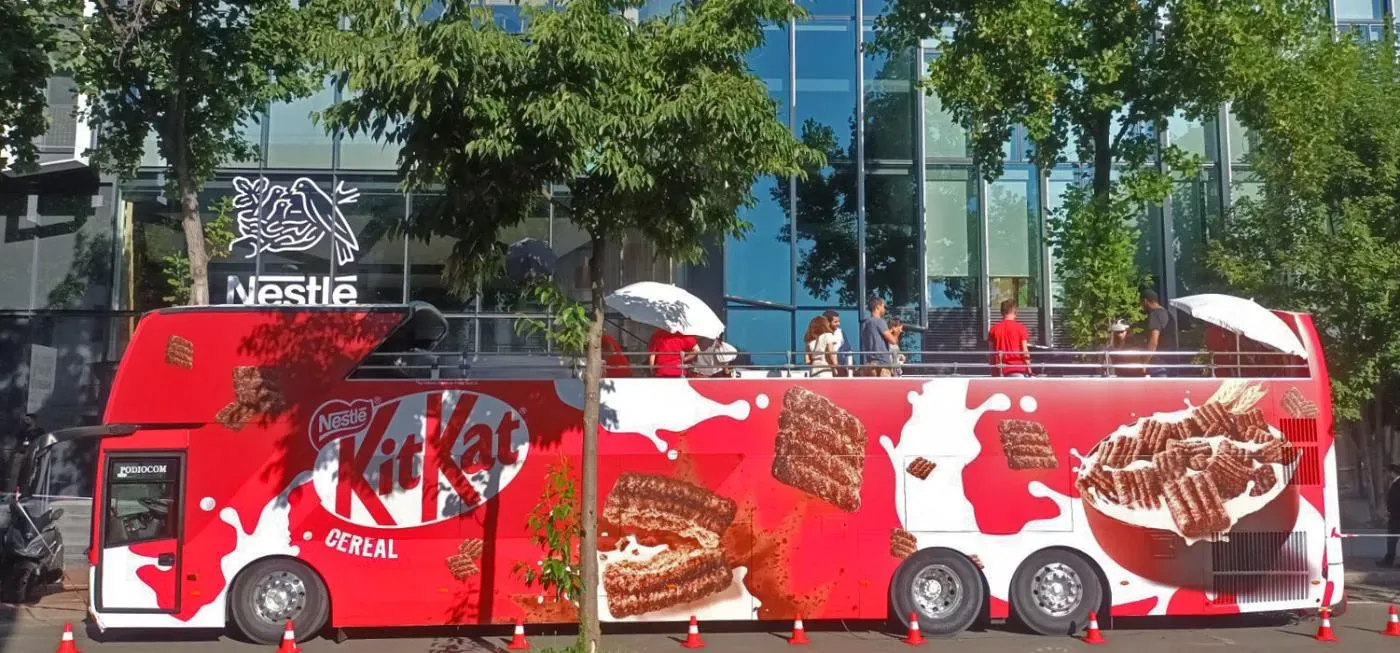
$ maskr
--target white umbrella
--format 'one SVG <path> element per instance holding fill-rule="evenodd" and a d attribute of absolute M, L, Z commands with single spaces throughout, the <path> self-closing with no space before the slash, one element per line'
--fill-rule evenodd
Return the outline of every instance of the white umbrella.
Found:
<path fill-rule="evenodd" d="M 1197 319 L 1216 325 L 1241 336 L 1268 346 L 1288 354 L 1296 355 L 1306 359 L 1307 353 L 1303 345 L 1285 322 L 1272 312 L 1251 300 L 1222 294 L 1201 294 L 1170 300 L 1171 307 L 1184 311 Z"/>
<path fill-rule="evenodd" d="M 677 333 L 713 339 L 717 339 L 725 330 L 723 323 L 708 305 L 690 293 L 674 285 L 654 282 L 638 282 L 622 288 L 605 298 L 606 305 L 631 320 Z"/>

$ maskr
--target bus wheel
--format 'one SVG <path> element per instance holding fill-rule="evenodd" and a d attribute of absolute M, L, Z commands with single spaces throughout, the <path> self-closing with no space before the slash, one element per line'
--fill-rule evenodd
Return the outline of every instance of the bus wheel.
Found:
<path fill-rule="evenodd" d="M 281 641 L 287 620 L 294 621 L 297 641 L 302 641 L 320 632 L 327 622 L 329 614 L 329 603 L 326 590 L 316 574 L 299 562 L 284 558 L 272 558 L 255 563 L 240 573 L 232 589 L 230 600 L 233 622 L 252 643 L 273 644 Z"/>
<path fill-rule="evenodd" d="M 1012 609 L 1017 620 L 1034 632 L 1045 635 L 1070 635 L 1087 623 L 1089 613 L 1099 610 L 1103 597 L 1103 584 L 1096 571 L 1083 557 L 1067 550 L 1047 549 L 1033 554 L 1022 563 L 1013 577 L 1010 593 Z"/>
<path fill-rule="evenodd" d="M 962 554 L 946 549 L 924 549 L 907 558 L 896 570 L 891 588 L 891 606 L 897 618 L 907 627 L 910 612 L 916 613 L 922 633 L 936 635 L 951 635 L 967 629 L 978 617 L 986 600 L 981 576 L 975 565 Z"/>

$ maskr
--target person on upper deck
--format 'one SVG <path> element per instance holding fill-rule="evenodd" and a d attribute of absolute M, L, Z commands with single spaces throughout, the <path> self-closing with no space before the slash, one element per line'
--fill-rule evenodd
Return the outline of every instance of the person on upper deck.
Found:
<path fill-rule="evenodd" d="M 893 361 L 889 350 L 891 345 L 897 345 L 897 339 L 891 332 L 885 319 L 886 307 L 884 301 L 879 298 L 871 298 L 868 305 L 870 316 L 863 321 L 860 328 L 860 346 L 867 375 L 874 376 L 891 376 L 890 367 Z"/>
<path fill-rule="evenodd" d="M 1166 343 L 1170 336 L 1171 316 L 1169 311 L 1161 305 L 1157 293 L 1150 289 L 1144 289 L 1140 295 L 1140 302 L 1143 310 L 1147 315 L 1145 330 L 1145 338 L 1144 349 L 1148 352 L 1155 352 Z M 1168 370 L 1160 365 L 1172 362 L 1165 361 L 1159 356 L 1155 356 L 1150 353 L 1143 362 L 1149 366 L 1147 370 L 1148 376 L 1168 376 Z"/>
<path fill-rule="evenodd" d="M 888 321 L 889 330 L 895 339 L 895 344 L 890 344 L 891 370 L 891 376 L 902 376 L 902 365 L 907 361 L 907 356 L 901 352 L 901 348 L 898 344 L 903 337 L 904 327 L 903 323 L 896 317 L 891 317 Z"/>
<path fill-rule="evenodd" d="M 805 362 L 810 368 L 810 374 L 814 377 L 833 377 L 838 367 L 837 354 L 838 343 L 832 329 L 831 321 L 824 315 L 818 315 L 811 320 L 804 336 L 805 356 Z"/>
<path fill-rule="evenodd" d="M 679 378 L 684 376 L 684 365 L 692 363 L 699 352 L 698 341 L 694 336 L 670 332 L 659 327 L 653 334 L 648 345 L 648 364 L 654 377 L 667 378 Z"/>
<path fill-rule="evenodd" d="M 837 357 L 840 367 L 837 371 L 837 376 L 848 376 L 855 363 L 850 342 L 845 336 L 842 328 L 840 315 L 837 311 L 828 309 L 823 314 L 830 322 L 833 336 L 837 343 Z"/>
<path fill-rule="evenodd" d="M 630 363 L 617 340 L 608 334 L 604 333 L 601 340 L 602 353 L 604 362 L 604 377 L 610 378 L 625 377 L 631 377 Z"/>
<path fill-rule="evenodd" d="M 1030 376 L 1029 359 L 1029 334 L 1024 325 L 1017 320 L 1017 304 L 1015 300 L 1007 299 L 1000 304 L 1002 319 L 989 330 L 988 341 L 992 351 L 993 376 L 1020 377 Z"/>

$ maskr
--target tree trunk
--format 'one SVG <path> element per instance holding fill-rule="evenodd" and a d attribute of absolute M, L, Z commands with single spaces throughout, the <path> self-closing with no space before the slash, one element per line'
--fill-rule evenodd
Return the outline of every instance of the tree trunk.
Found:
<path fill-rule="evenodd" d="M 1112 149 L 1112 112 L 1102 112 L 1094 118 L 1093 132 L 1094 152 L 1094 165 L 1093 188 L 1095 201 L 1101 209 L 1106 208 L 1109 199 L 1112 179 L 1113 154 Z"/>
<path fill-rule="evenodd" d="M 206 249 L 202 222 L 200 218 L 197 186 L 187 173 L 182 171 L 179 184 L 181 197 L 182 219 L 181 224 L 185 237 L 191 284 L 189 298 L 189 305 L 206 305 L 210 303 L 210 295 L 208 277 L 208 257 Z"/>
<path fill-rule="evenodd" d="M 597 523 L 598 489 L 598 446 L 601 388 L 601 340 L 604 323 L 604 251 L 607 244 L 604 237 L 596 233 L 591 236 L 591 253 L 589 261 L 591 317 L 586 348 L 582 475 L 581 494 L 582 513 L 581 571 L 583 586 L 580 614 L 584 653 L 596 653 L 601 635 L 599 622 L 598 597 L 599 589 Z"/>

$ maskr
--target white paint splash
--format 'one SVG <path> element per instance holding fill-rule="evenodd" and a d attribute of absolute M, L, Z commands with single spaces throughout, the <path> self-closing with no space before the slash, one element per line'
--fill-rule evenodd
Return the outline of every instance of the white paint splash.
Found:
<path fill-rule="evenodd" d="M 767 394 L 762 394 L 762 393 L 756 396 L 755 405 L 760 409 L 767 409 L 770 404 L 770 400 Z"/>
<path fill-rule="evenodd" d="M 213 510 L 216 504 L 214 498 L 205 496 L 199 502 L 199 508 L 203 511 L 208 512 Z"/>
<path fill-rule="evenodd" d="M 727 417 L 741 421 L 749 417 L 751 409 L 749 402 L 740 400 L 725 404 L 714 401 L 698 393 L 687 379 L 609 379 L 603 384 L 600 401 L 602 408 L 602 427 L 613 434 L 638 434 L 651 441 L 659 452 L 667 452 L 671 446 L 658 434 L 662 431 L 682 432 L 710 419 L 718 417 Z M 556 393 L 562 402 L 577 409 L 583 409 L 584 384 L 578 380 L 555 380 Z"/>
<path fill-rule="evenodd" d="M 1028 395 L 1020 398 L 1019 405 L 1022 411 L 1028 413 L 1034 413 L 1038 407 L 1038 403 L 1035 397 Z"/>

